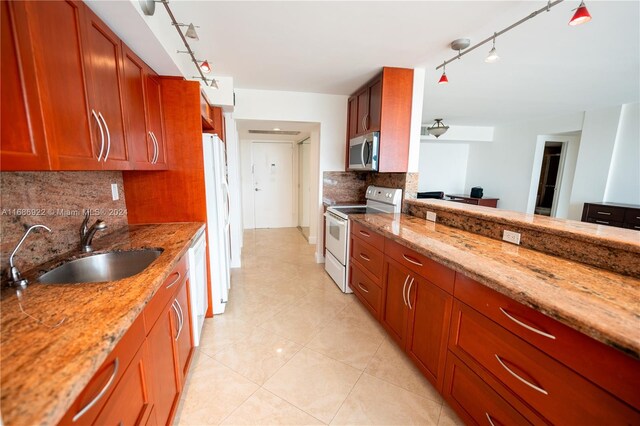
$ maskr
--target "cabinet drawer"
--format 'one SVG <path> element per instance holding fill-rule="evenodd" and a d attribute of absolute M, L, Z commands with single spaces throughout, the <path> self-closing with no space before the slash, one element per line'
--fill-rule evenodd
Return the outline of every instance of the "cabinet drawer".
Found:
<path fill-rule="evenodd" d="M 127 368 L 143 343 L 145 338 L 143 318 L 139 316 L 106 359 L 71 406 L 59 424 L 63 425 L 80 424 L 92 424 L 124 375 Z"/>
<path fill-rule="evenodd" d="M 376 280 L 376 284 L 380 287 L 383 273 L 383 253 L 358 238 L 351 237 L 351 258 L 358 262 L 362 266 L 371 273 Z"/>
<path fill-rule="evenodd" d="M 588 209 L 587 218 L 596 219 L 604 221 L 615 222 L 624 222 L 625 209 L 621 207 L 610 206 L 596 205 L 589 205 Z"/>
<path fill-rule="evenodd" d="M 452 294 L 453 290 L 455 273 L 454 271 L 432 260 L 425 256 L 395 242 L 388 239 L 385 244 L 385 253 L 392 258 L 400 263 L 404 266 L 420 275 L 444 290 Z"/>
<path fill-rule="evenodd" d="M 382 291 L 380 287 L 372 281 L 366 273 L 361 270 L 358 266 L 351 262 L 350 267 L 350 280 L 349 285 L 353 292 L 369 311 L 378 319 L 381 307 L 382 295 Z"/>
<path fill-rule="evenodd" d="M 586 220 L 587 222 L 602 225 L 617 227 L 623 227 L 623 222 L 619 221 L 614 221 L 603 218 L 592 217 L 588 217 Z"/>
<path fill-rule="evenodd" d="M 381 251 L 384 251 L 385 238 L 384 236 L 371 230 L 368 228 L 356 222 L 351 221 L 351 233 L 364 241 L 368 243 L 373 247 Z"/>
<path fill-rule="evenodd" d="M 183 257 L 168 276 L 163 283 L 158 289 L 156 293 L 143 311 L 146 333 L 148 334 L 167 304 L 186 279 L 187 277 L 187 266 L 188 268 L 187 256 L 183 256 Z"/>
<path fill-rule="evenodd" d="M 633 406 L 640 407 L 640 374 L 640 361 L 634 359 L 621 352 L 591 338 L 533 309 L 523 305 L 461 274 L 456 274 L 454 296 L 488 317 L 512 333 L 558 360 Z"/>
<path fill-rule="evenodd" d="M 628 208 L 625 213 L 625 216 L 624 220 L 625 224 L 630 225 L 630 229 L 640 229 L 640 209 L 638 209 Z M 634 225 L 639 227 L 638 228 L 634 228 Z"/>
<path fill-rule="evenodd" d="M 453 354 L 449 353 L 447 359 L 443 396 L 467 424 L 521 425 L 542 424 L 541 421 L 532 416 L 533 422 L 528 420 L 498 394 L 476 374 Z"/>
<path fill-rule="evenodd" d="M 476 371 L 483 369 L 495 378 L 510 392 L 525 402 L 553 424 L 623 424 L 640 422 L 640 413 L 579 375 L 463 303 L 455 301 L 448 348 Z"/>

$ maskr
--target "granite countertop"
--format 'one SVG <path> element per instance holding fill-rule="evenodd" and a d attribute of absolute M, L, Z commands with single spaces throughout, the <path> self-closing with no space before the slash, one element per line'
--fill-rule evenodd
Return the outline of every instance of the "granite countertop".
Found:
<path fill-rule="evenodd" d="M 333 199 L 327 198 L 323 198 L 323 204 L 328 207 L 331 206 L 344 206 L 365 205 L 367 200 L 343 201 L 342 200 L 338 201 Z"/>
<path fill-rule="evenodd" d="M 360 223 L 493 289 L 603 343 L 621 350 L 636 358 L 640 358 L 640 280 L 587 265 L 553 256 L 409 215 L 373 214 L 349 215 L 353 221 Z"/>
<path fill-rule="evenodd" d="M 129 278 L 103 283 L 44 285 L 32 280 L 22 295 L 20 304 L 15 289 L 3 288 L 1 295 L 0 334 L 1 338 L 0 371 L 1 408 L 3 424 L 54 424 L 58 422 L 128 329 L 171 271 L 188 249 L 193 239 L 205 225 L 201 223 L 172 223 L 148 225 L 133 225 L 122 227 L 94 241 L 94 253 L 152 247 L 164 249 L 163 253 L 144 271 Z M 62 263 L 63 256 L 24 274 L 27 279 Z"/>

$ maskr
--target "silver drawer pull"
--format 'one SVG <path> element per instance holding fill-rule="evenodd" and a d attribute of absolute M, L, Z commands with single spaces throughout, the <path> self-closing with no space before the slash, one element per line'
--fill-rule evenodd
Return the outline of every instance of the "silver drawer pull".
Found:
<path fill-rule="evenodd" d="M 112 374 L 108 381 L 95 398 L 84 407 L 72 418 L 72 422 L 75 422 L 94 406 L 105 394 L 112 385 L 117 375 L 118 370 L 119 366 L 119 360 L 117 357 L 112 364 L 114 365 Z"/>
<path fill-rule="evenodd" d="M 423 264 L 411 257 L 404 254 L 403 253 L 403 258 L 411 263 L 412 263 L 418 266 L 423 266 Z"/>
<path fill-rule="evenodd" d="M 610 216 L 612 214 L 609 212 L 597 211 L 597 214 Z"/>
<path fill-rule="evenodd" d="M 359 256 L 366 261 L 370 261 L 370 258 L 367 256 L 361 253 Z"/>
<path fill-rule="evenodd" d="M 166 289 L 168 289 L 177 283 L 180 279 L 181 275 L 179 271 L 175 271 L 177 272 L 173 272 L 178 275 L 177 276 L 176 279 L 166 286 Z"/>
<path fill-rule="evenodd" d="M 595 220 L 596 223 L 608 225 L 611 222 L 605 221 Z"/>
<path fill-rule="evenodd" d="M 358 283 L 358 287 L 363 291 L 366 293 L 370 293 L 369 292 L 361 283 Z"/>
<path fill-rule="evenodd" d="M 640 226 L 636 225 L 634 225 L 634 229 L 640 229 Z"/>
<path fill-rule="evenodd" d="M 495 425 L 492 420 L 490 415 L 486 412 L 485 413 L 485 414 L 490 426 L 495 426 Z"/>
<path fill-rule="evenodd" d="M 175 313 L 178 324 L 178 330 L 176 331 L 176 335 L 174 339 L 175 340 L 177 341 L 179 337 L 181 325 L 179 324 L 181 323 L 180 316 L 180 312 L 179 314 L 178 309 L 176 306 L 176 301 L 174 298 L 174 301 L 171 306 Z"/>
<path fill-rule="evenodd" d="M 360 230 L 359 233 L 364 236 L 369 237 L 370 237 L 370 234 L 364 231 Z"/>
<path fill-rule="evenodd" d="M 495 356 L 498 361 L 503 368 L 514 377 L 526 385 L 539 392 L 545 395 L 549 395 L 547 391 L 539 387 L 524 379 L 508 368 L 497 354 L 495 354 Z"/>
<path fill-rule="evenodd" d="M 522 322 L 512 316 L 501 307 L 498 309 L 508 318 L 517 324 L 533 332 L 548 338 L 552 339 L 556 339 L 556 337 L 552 335 L 545 332 L 541 331 Z"/>

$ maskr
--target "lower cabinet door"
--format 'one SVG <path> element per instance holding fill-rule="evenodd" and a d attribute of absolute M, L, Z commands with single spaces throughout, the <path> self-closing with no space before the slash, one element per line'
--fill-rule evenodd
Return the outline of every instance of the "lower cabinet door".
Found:
<path fill-rule="evenodd" d="M 173 332 L 174 311 L 169 304 L 166 310 L 162 313 L 147 337 L 146 346 L 147 344 L 150 356 L 150 366 L 153 372 L 152 388 L 152 392 L 154 399 L 155 413 L 158 424 L 167 424 L 179 400 L 179 378 L 176 371 L 175 362 L 174 340 L 175 336 Z"/>
<path fill-rule="evenodd" d="M 383 306 L 380 318 L 383 325 L 390 335 L 401 347 L 405 346 L 406 337 L 408 306 L 406 298 L 406 289 L 413 278 L 409 270 L 400 265 L 394 261 L 386 257 L 384 270 L 385 275 L 384 300 Z"/>
<path fill-rule="evenodd" d="M 147 345 L 142 345 L 118 384 L 113 393 L 96 419 L 95 424 L 100 425 L 142 425 L 146 424 L 153 407 L 150 392 L 152 391 L 149 385 L 149 378 L 152 371 L 149 364 L 149 355 Z"/>
<path fill-rule="evenodd" d="M 409 302 L 409 322 L 406 346 L 406 351 L 421 371 L 439 391 L 443 388 L 445 361 L 447 349 L 447 343 L 453 300 L 452 296 L 435 285 L 421 277 L 416 277 L 413 284 L 409 285 L 406 291 Z"/>
<path fill-rule="evenodd" d="M 185 280 L 182 286 L 178 291 L 175 301 L 176 310 L 178 310 L 180 316 L 177 330 L 175 336 L 178 365 L 180 372 L 181 382 L 184 382 L 187 372 L 192 351 L 191 319 L 189 297 L 189 280 Z"/>

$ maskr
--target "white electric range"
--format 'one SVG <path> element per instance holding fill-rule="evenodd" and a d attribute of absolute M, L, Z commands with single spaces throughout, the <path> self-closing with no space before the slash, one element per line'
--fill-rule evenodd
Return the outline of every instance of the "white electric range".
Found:
<path fill-rule="evenodd" d="M 325 269 L 341 290 L 346 293 L 352 293 L 348 283 L 350 236 L 349 214 L 400 213 L 402 206 L 402 189 L 368 186 L 366 193 L 367 205 L 339 206 L 330 206 L 325 213 L 326 221 L 325 242 L 326 246 Z"/>

